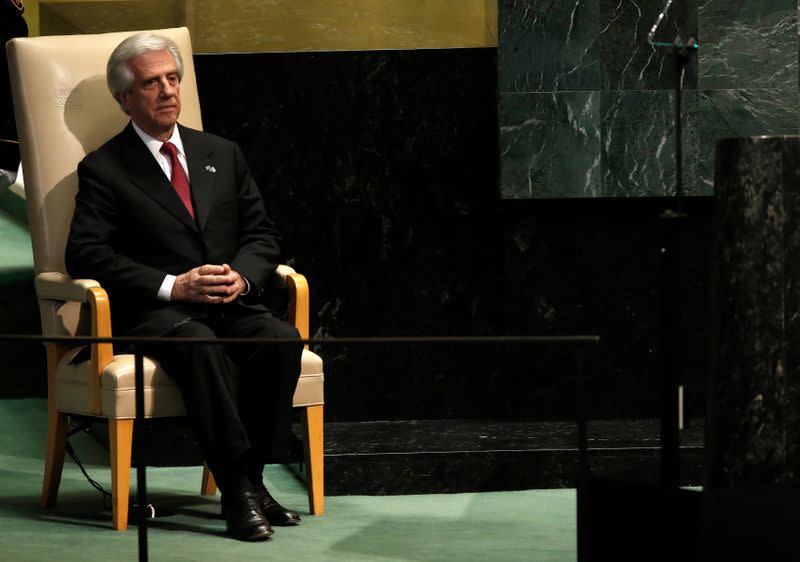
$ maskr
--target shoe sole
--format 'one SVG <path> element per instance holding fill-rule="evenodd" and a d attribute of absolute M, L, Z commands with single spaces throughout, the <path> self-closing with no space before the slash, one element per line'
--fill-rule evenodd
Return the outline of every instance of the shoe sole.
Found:
<path fill-rule="evenodd" d="M 269 522 L 271 526 L 295 526 L 301 523 L 302 519 L 298 517 L 297 519 L 290 519 L 284 522 L 277 523 L 272 521 L 265 514 L 264 516 Z M 224 519 L 225 517 L 224 509 L 221 509 L 219 516 L 220 519 Z"/>
<path fill-rule="evenodd" d="M 274 529 L 267 529 L 263 530 L 255 531 L 247 535 L 239 535 L 233 534 L 228 531 L 229 536 L 237 540 L 251 542 L 266 540 L 274 534 Z"/>

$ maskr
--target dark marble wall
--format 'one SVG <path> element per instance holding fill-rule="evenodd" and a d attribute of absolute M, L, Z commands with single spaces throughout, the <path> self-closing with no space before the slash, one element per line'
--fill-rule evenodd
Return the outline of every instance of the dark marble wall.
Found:
<path fill-rule="evenodd" d="M 240 142 L 270 209 L 284 232 L 287 261 L 308 276 L 312 292 L 312 329 L 314 336 L 451 335 L 498 333 L 502 311 L 502 233 L 497 224 L 497 176 L 496 57 L 494 49 L 459 49 L 455 50 L 227 55 L 198 55 L 196 61 L 205 128 Z M 487 386 L 485 375 L 498 369 L 491 354 L 458 347 L 372 347 L 324 348 L 330 419 L 377 419 L 435 417 L 478 411 L 472 406 Z M 219 78 L 229 77 L 230 88 Z"/>
<path fill-rule="evenodd" d="M 499 0 L 499 69 L 502 196 L 507 199 L 660 196 L 674 194 L 675 64 L 668 52 L 649 46 L 646 36 L 665 3 L 660 1 L 578 0 Z M 767 134 L 796 134 L 800 131 L 798 59 L 798 0 L 676 0 L 655 39 L 670 41 L 680 32 L 698 37 L 701 48 L 691 57 L 684 76 L 684 177 L 686 193 L 694 195 L 713 193 L 713 149 L 718 138 Z"/>
<path fill-rule="evenodd" d="M 604 342 L 589 358 L 594 414 L 605 418 L 657 415 L 656 377 L 658 343 L 657 215 L 668 203 L 667 199 L 502 200 L 498 189 L 500 168 L 497 103 L 497 55 L 494 48 L 372 52 L 196 55 L 205 129 L 237 140 L 242 146 L 271 211 L 285 234 L 286 259 L 309 277 L 312 291 L 312 331 L 318 336 L 563 334 L 598 333 Z M 326 364 L 327 417 L 331 420 L 356 420 L 508 417 L 539 420 L 573 418 L 575 405 L 574 349 L 552 347 L 448 346 L 381 346 L 321 348 Z M 705 279 L 710 210 L 708 197 L 690 201 L 686 282 L 687 306 L 693 311 L 684 340 L 688 380 L 699 379 L 704 367 Z M 612 110 L 629 115 L 618 127 L 634 127 L 636 107 L 623 102 Z M 565 124 L 575 118 L 570 100 L 540 98 L 562 109 Z M 566 176 L 574 166 L 566 158 L 551 173 Z M 567 156 L 575 150 L 566 138 L 557 150 Z M 589 92 L 580 107 L 596 95 Z M 559 80 L 555 66 L 550 79 Z"/>

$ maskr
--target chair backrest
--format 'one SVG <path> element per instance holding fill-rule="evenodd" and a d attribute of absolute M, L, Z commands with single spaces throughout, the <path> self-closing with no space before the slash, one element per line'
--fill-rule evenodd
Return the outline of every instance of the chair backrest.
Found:
<path fill-rule="evenodd" d="M 77 190 L 77 165 L 88 152 L 97 148 L 123 128 L 128 119 L 111 95 L 106 85 L 106 64 L 113 49 L 125 38 L 138 32 L 125 32 L 87 35 L 53 36 L 13 39 L 8 43 L 7 52 L 25 183 L 25 191 L 36 273 L 51 272 L 65 273 L 64 258 L 65 245 L 74 208 L 74 197 Z M 184 27 L 152 31 L 172 38 L 177 43 L 184 60 L 184 75 L 181 85 L 182 109 L 180 123 L 201 130 L 202 125 L 189 30 Z M 73 332 L 77 319 L 61 318 L 58 323 L 66 329 L 47 330 L 49 312 L 42 310 L 43 329 L 46 333 Z"/>

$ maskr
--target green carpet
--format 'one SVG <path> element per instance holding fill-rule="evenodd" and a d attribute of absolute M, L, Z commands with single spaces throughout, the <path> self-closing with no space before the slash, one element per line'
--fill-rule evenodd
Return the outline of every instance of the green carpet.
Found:
<path fill-rule="evenodd" d="M 348 496 L 326 498 L 326 515 L 319 517 L 308 516 L 305 491 L 292 472 L 281 466 L 269 466 L 266 473 L 267 485 L 283 504 L 300 509 L 304 522 L 296 528 L 278 528 L 271 539 L 263 543 L 242 543 L 223 537 L 224 522 L 217 518 L 220 497 L 206 498 L 199 495 L 201 468 L 151 468 L 147 472 L 151 503 L 167 515 L 154 520 L 149 531 L 150 559 L 157 561 L 243 560 L 357 561 L 448 560 L 515 561 L 568 561 L 576 559 L 575 490 L 547 490 L 495 493 L 380 497 Z M 89 486 L 73 462 L 67 458 L 57 507 L 44 512 L 38 505 L 43 464 L 42 455 L 45 430 L 45 404 L 42 399 L 0 400 L 0 524 L 0 559 L 7 561 L 55 561 L 133 560 L 137 559 L 137 528 L 120 533 L 111 530 L 110 513 L 103 510 L 101 495 Z M 105 452 L 87 435 L 76 435 L 71 441 L 90 474 L 108 489 L 110 481 Z"/>

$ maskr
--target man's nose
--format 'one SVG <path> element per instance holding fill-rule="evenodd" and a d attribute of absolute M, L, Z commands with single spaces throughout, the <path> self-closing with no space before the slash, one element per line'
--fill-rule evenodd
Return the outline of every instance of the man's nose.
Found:
<path fill-rule="evenodd" d="M 170 96 L 174 95 L 175 89 L 175 85 L 170 82 L 168 78 L 163 78 L 159 80 L 161 94 L 165 96 Z"/>

